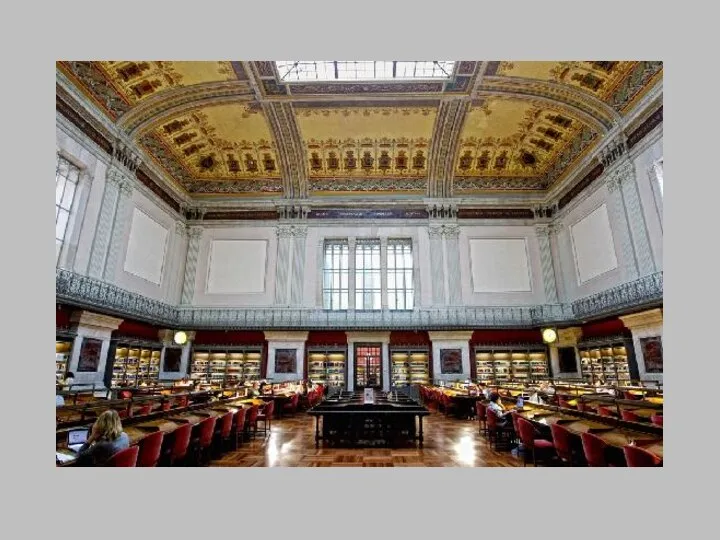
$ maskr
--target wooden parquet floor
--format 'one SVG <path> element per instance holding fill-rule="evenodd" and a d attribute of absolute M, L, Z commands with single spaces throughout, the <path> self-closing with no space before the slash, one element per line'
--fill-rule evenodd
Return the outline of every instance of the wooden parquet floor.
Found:
<path fill-rule="evenodd" d="M 510 467 L 523 466 L 522 459 L 505 450 L 495 451 L 484 437 L 478 433 L 478 425 L 476 421 L 447 418 L 443 413 L 433 412 L 423 420 L 424 448 L 412 447 L 398 449 L 382 448 L 354 448 L 314 447 L 315 419 L 302 411 L 291 417 L 277 419 L 272 422 L 271 433 L 264 437 L 260 433 L 255 440 L 244 443 L 237 451 L 229 450 L 219 459 L 211 461 L 210 466 L 221 467 Z"/>

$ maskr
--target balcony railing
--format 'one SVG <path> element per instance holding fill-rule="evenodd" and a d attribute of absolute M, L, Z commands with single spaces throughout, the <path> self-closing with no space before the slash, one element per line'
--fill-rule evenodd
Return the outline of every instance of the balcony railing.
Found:
<path fill-rule="evenodd" d="M 663 273 L 654 274 L 575 301 L 570 304 L 553 304 L 529 306 L 419 308 L 412 311 L 331 311 L 313 308 L 210 308 L 174 306 L 125 290 L 106 282 L 58 268 L 56 275 L 56 295 L 58 299 L 76 305 L 172 327 L 240 329 L 305 329 L 328 328 L 367 329 L 444 329 L 540 326 L 550 324 L 572 323 L 629 309 L 662 302 L 663 286 Z"/>

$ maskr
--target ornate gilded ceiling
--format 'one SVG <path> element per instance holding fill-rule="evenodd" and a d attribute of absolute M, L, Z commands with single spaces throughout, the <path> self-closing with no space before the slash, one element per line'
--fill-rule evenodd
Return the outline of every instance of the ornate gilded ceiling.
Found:
<path fill-rule="evenodd" d="M 56 64 L 61 78 L 77 88 L 120 132 L 135 142 L 146 163 L 152 163 L 168 180 L 192 196 L 230 195 L 299 198 L 353 193 L 385 195 L 401 194 L 440 197 L 498 191 L 543 192 L 566 176 L 607 133 L 617 129 L 634 106 L 662 77 L 662 62 L 614 61 L 457 61 L 451 79 L 439 81 L 281 82 L 273 61 L 128 61 L 82 62 L 63 61 Z"/>

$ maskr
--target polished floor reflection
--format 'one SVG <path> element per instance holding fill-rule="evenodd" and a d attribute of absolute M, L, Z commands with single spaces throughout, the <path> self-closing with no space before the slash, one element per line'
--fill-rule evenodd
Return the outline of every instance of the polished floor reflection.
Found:
<path fill-rule="evenodd" d="M 494 451 L 486 439 L 478 434 L 478 424 L 474 421 L 449 418 L 438 412 L 434 412 L 423 421 L 425 439 L 423 448 L 412 447 L 399 449 L 377 448 L 354 448 L 350 449 L 315 447 L 314 438 L 314 419 L 303 412 L 292 417 L 273 421 L 271 434 L 264 438 L 260 435 L 253 441 L 247 442 L 236 451 L 227 452 L 221 458 L 211 462 L 210 466 L 245 467 L 430 467 L 507 467 L 522 466 L 522 460 L 506 451 Z"/>

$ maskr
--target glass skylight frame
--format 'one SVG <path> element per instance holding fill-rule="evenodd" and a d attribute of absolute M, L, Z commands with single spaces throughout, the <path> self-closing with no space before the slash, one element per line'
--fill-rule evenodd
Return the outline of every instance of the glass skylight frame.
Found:
<path fill-rule="evenodd" d="M 427 81 L 451 81 L 457 61 L 275 61 L 280 83 L 337 82 L 381 82 L 426 80 Z"/>

